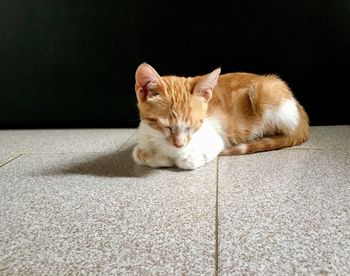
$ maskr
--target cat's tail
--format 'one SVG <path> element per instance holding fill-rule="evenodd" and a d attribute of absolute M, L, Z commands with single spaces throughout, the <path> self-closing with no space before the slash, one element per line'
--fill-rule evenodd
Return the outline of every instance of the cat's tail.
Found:
<path fill-rule="evenodd" d="M 278 136 L 265 137 L 248 143 L 235 145 L 225 149 L 221 153 L 221 155 L 227 155 L 225 156 L 234 155 L 249 154 L 258 152 L 274 150 L 297 145 L 303 143 L 304 139 L 297 139 L 294 137 L 290 136 L 276 135 Z"/>
<path fill-rule="evenodd" d="M 309 130 L 308 119 L 306 114 L 302 108 L 301 110 L 302 119 L 297 129 L 291 133 L 283 133 L 273 136 L 265 137 L 246 143 L 235 145 L 227 148 L 222 151 L 221 155 L 227 156 L 234 155 L 249 154 L 258 152 L 274 150 L 283 148 L 288 147 L 299 145 L 307 141 L 309 137 Z"/>

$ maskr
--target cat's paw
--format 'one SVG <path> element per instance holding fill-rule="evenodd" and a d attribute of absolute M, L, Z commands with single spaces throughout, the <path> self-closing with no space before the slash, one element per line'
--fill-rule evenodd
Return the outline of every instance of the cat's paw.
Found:
<path fill-rule="evenodd" d="M 174 165 L 173 161 L 169 158 L 158 153 L 156 153 L 149 151 L 143 149 L 138 146 L 136 146 L 133 151 L 133 158 L 136 163 L 140 165 L 147 166 L 155 168 L 162 167 L 171 167 Z"/>
<path fill-rule="evenodd" d="M 200 157 L 188 156 L 190 157 L 184 158 L 178 158 L 175 163 L 176 163 L 176 166 L 182 169 L 188 170 L 192 170 L 196 169 L 200 167 L 206 163 L 206 161 L 204 158 Z"/>
<path fill-rule="evenodd" d="M 132 155 L 135 162 L 140 165 L 147 165 L 147 162 L 145 162 L 153 156 L 147 151 L 142 149 L 137 146 L 136 146 L 133 151 Z"/>

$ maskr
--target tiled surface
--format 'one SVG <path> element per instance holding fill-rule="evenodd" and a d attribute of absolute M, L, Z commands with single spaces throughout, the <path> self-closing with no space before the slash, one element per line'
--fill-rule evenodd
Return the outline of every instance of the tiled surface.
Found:
<path fill-rule="evenodd" d="M 230 158 L 224 157 L 219 159 L 219 260 L 220 274 L 225 275 L 259 274 L 264 275 L 320 275 L 324 274 L 337 275 L 347 275 L 350 271 L 350 150 L 340 150 L 278 151 Z"/>
<path fill-rule="evenodd" d="M 0 153 L 57 153 L 80 152 L 107 152 L 115 150 L 121 147 L 134 133 L 136 129 L 125 129 L 121 130 L 113 129 L 69 129 L 67 130 L 0 130 Z"/>
<path fill-rule="evenodd" d="M 13 154 L 0 154 L 0 166 L 3 166 L 5 164 L 18 156 L 18 153 L 17 155 Z"/>
<path fill-rule="evenodd" d="M 310 141 L 302 146 L 276 151 L 244 156 L 223 157 L 195 171 L 181 171 L 173 169 L 154 170 L 135 165 L 131 159 L 131 150 L 136 142 L 135 130 L 112 129 L 0 131 L 0 275 L 85 274 L 140 275 L 227 275 L 256 274 L 260 275 L 321 274 L 350 274 L 349 260 L 350 250 L 349 172 L 350 163 L 349 126 L 312 127 Z"/>
<path fill-rule="evenodd" d="M 189 172 L 173 170 L 153 170 L 136 166 L 130 158 L 130 151 L 111 154 L 45 154 L 25 155 L 16 161 L 1 168 L 0 183 L 1 204 L 0 245 L 0 274 L 67 274 L 76 272 L 98 274 L 121 274 L 132 273 L 140 275 L 155 274 L 170 275 L 188 273 L 200 275 L 213 275 L 215 267 L 215 195 L 215 161 L 196 171 Z"/>

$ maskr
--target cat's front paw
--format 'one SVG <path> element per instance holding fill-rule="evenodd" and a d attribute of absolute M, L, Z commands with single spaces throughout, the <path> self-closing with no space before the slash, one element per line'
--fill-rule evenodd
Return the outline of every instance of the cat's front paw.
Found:
<path fill-rule="evenodd" d="M 193 170 L 198 168 L 205 164 L 206 162 L 204 158 L 190 156 L 186 158 L 178 158 L 175 163 L 176 163 L 176 166 L 182 169 L 189 170 Z"/>
<path fill-rule="evenodd" d="M 146 160 L 151 158 L 151 154 L 147 151 L 142 149 L 137 146 L 136 146 L 133 151 L 132 155 L 135 162 L 140 165 L 147 165 L 147 164 Z"/>
<path fill-rule="evenodd" d="M 136 146 L 133 151 L 133 158 L 136 163 L 140 165 L 147 166 L 155 168 L 162 167 L 172 167 L 174 164 L 172 160 L 166 156 L 161 155 L 161 154 L 150 151 L 143 149 L 138 146 Z"/>

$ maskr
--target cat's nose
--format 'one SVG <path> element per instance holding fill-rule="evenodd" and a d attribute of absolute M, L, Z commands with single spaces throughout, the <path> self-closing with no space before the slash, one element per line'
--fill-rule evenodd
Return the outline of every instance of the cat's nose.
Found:
<path fill-rule="evenodd" d="M 178 141 L 174 141 L 174 143 L 173 143 L 175 147 L 180 148 L 184 146 L 184 143 L 182 143 Z"/>
<path fill-rule="evenodd" d="M 181 148 L 182 147 L 186 144 L 187 140 L 186 136 L 184 135 L 185 134 L 179 133 L 173 137 L 173 145 L 178 148 Z"/>

